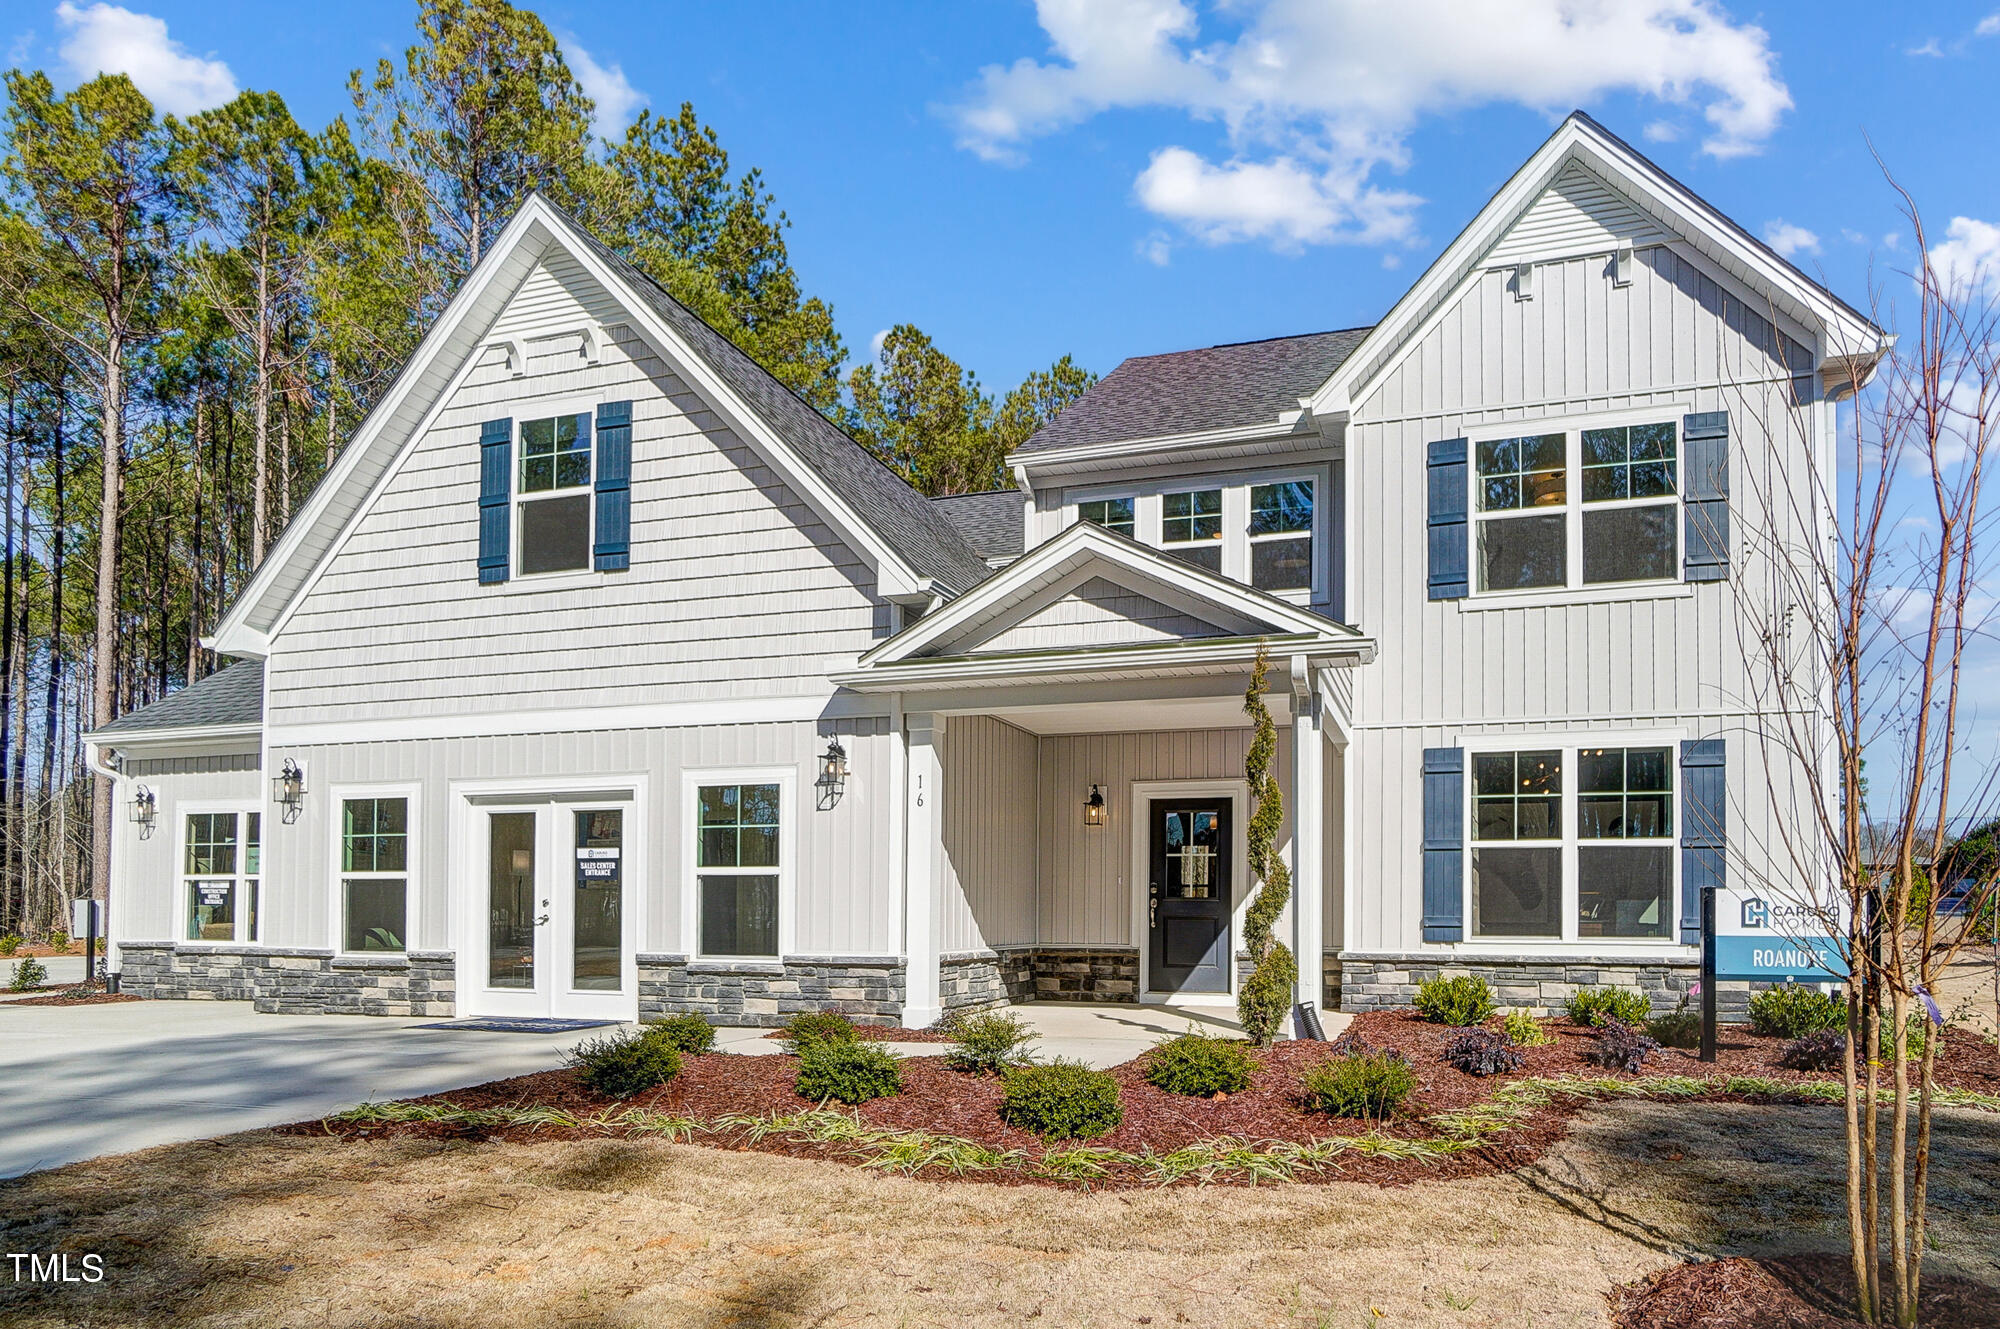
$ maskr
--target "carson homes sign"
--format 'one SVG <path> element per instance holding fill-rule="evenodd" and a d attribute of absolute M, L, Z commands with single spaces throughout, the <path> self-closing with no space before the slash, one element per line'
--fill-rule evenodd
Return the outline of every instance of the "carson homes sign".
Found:
<path fill-rule="evenodd" d="M 1720 979 L 1777 982 L 1841 982 L 1847 974 L 1841 943 L 1845 913 L 1841 906 L 1780 898 L 1731 887 L 1717 889 L 1715 903 L 1715 976 Z"/>

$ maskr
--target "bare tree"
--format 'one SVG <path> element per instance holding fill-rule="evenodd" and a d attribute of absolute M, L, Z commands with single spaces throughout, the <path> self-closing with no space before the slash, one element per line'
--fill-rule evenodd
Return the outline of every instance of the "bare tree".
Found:
<path fill-rule="evenodd" d="M 1995 310 L 1976 281 L 1951 282 L 1931 264 L 1916 204 L 1897 187 L 1918 243 L 1916 331 L 1894 347 L 1836 348 L 1825 384 L 1800 383 L 1791 439 L 1774 438 L 1745 469 L 1749 492 L 1740 495 L 1747 555 L 1737 581 L 1762 774 L 1763 822 L 1776 828 L 1774 845 L 1731 845 L 1730 870 L 1784 903 L 1802 944 L 1816 919 L 1831 921 L 1837 963 L 1845 966 L 1847 1213 L 1860 1319 L 1914 1326 L 1922 1270 L 1936 1058 L 1944 1020 L 1933 997 L 1938 978 L 1972 936 L 1969 929 L 1940 927 L 1932 866 L 1946 863 L 1954 830 L 1985 823 L 1999 810 L 1992 770 L 1963 771 L 1972 717 L 1965 691 L 1968 652 L 1987 625 L 1977 587 L 1986 559 L 1983 488 L 2000 399 Z M 1990 863 L 1958 886 L 1976 918 L 1996 888 Z M 1846 426 L 1835 432 L 1828 398 L 1849 400 Z"/>

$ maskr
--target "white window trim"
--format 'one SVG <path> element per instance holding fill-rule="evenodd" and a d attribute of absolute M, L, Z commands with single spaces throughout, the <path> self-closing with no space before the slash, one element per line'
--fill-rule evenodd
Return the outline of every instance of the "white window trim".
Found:
<path fill-rule="evenodd" d="M 263 837 L 268 825 L 260 823 L 260 865 L 254 877 L 259 884 L 258 936 L 246 936 L 250 929 L 246 882 L 254 878 L 245 870 L 245 815 L 250 814 L 269 814 L 260 799 L 183 801 L 175 807 L 176 829 L 174 872 L 176 908 L 174 933 L 177 947 L 232 947 L 265 945 L 260 935 L 268 930 L 264 925 L 270 894 L 264 887 L 269 880 L 264 859 L 268 846 Z M 234 814 L 237 818 L 236 869 L 231 876 L 236 891 L 234 933 L 230 941 L 192 939 L 185 937 L 190 906 L 187 890 L 190 880 L 220 880 L 223 874 L 191 874 L 187 872 L 188 820 L 193 815 Z"/>
<path fill-rule="evenodd" d="M 1260 485 L 1302 481 L 1310 482 L 1314 492 L 1312 578 L 1311 587 L 1261 592 L 1300 606 L 1329 599 L 1332 572 L 1331 511 L 1333 484 L 1330 462 L 1269 469 L 1194 474 L 1147 480 L 1144 484 L 1126 483 L 1073 487 L 1064 491 L 1060 515 L 1063 530 L 1081 520 L 1080 504 L 1108 499 L 1132 498 L 1135 506 L 1134 540 L 1164 554 L 1182 545 L 1169 546 L 1163 539 L 1163 496 L 1218 489 L 1222 494 L 1221 575 L 1248 586 L 1250 575 L 1250 489 Z M 1510 437 L 1504 428 L 1488 437 Z"/>
<path fill-rule="evenodd" d="M 510 578 L 540 587 L 566 579 L 580 581 L 595 575 L 596 513 L 595 491 L 598 477 L 599 447 L 596 424 L 598 399 L 575 398 L 525 408 L 527 413 L 514 417 L 509 478 L 510 530 Z M 525 455 L 522 429 L 528 422 L 583 414 L 591 419 L 590 478 L 585 485 L 528 494 L 522 492 L 521 477 Z M 524 532 L 523 507 L 533 502 L 579 494 L 587 496 L 588 523 L 585 566 L 534 573 L 523 572 L 522 545 Z"/>
<path fill-rule="evenodd" d="M 1604 956 L 1613 954 L 1678 953 L 1692 949 L 1681 944 L 1682 855 L 1680 849 L 1685 790 L 1680 763 L 1680 743 L 1692 734 L 1684 729 L 1486 734 L 1459 739 L 1464 755 L 1461 795 L 1465 829 L 1461 869 L 1461 900 L 1464 940 L 1453 947 L 1454 953 L 1572 953 Z M 1577 751 L 1582 748 L 1637 748 L 1667 747 L 1672 775 L 1672 819 L 1669 834 L 1652 841 L 1670 850 L 1672 889 L 1664 938 L 1581 937 L 1577 919 L 1579 899 L 1578 850 L 1584 842 L 1577 834 Z M 1556 937 L 1525 935 L 1475 936 L 1473 932 L 1473 852 L 1481 846 L 1560 847 L 1562 858 L 1561 934 Z M 1519 841 L 1482 841 L 1476 838 L 1474 758 L 1481 753 L 1561 750 L 1563 766 L 1559 840 Z M 1624 840 L 1600 843 L 1633 844 Z"/>
<path fill-rule="evenodd" d="M 799 815 L 798 772 L 795 766 L 684 769 L 681 805 L 681 926 L 685 949 L 691 960 L 704 963 L 750 965 L 780 963 L 797 955 L 797 835 Z M 705 955 L 700 946 L 698 839 L 699 835 L 699 789 L 707 785 L 778 784 L 780 797 L 779 834 L 777 954 L 773 956 Z"/>
<path fill-rule="evenodd" d="M 338 959 L 380 960 L 393 956 L 405 957 L 419 948 L 415 927 L 420 914 L 420 872 L 422 845 L 422 785 L 417 783 L 335 785 L 329 788 L 328 869 L 328 920 L 330 947 Z M 400 798 L 407 800 L 406 813 L 405 926 L 403 952 L 351 951 L 345 949 L 345 905 L 342 863 L 343 802 L 350 799 L 375 799 Z M 365 875 L 386 877 L 394 874 L 373 873 Z"/>
<path fill-rule="evenodd" d="M 1507 607 L 1659 598 L 1692 592 L 1684 573 L 1684 493 L 1685 441 L 1682 437 L 1682 417 L 1694 409 L 1692 404 L 1676 402 L 1629 410 L 1506 421 L 1467 430 L 1468 584 L 1467 607 Z M 1624 427 L 1651 423 L 1672 423 L 1676 436 L 1675 485 L 1670 496 L 1583 503 L 1581 434 L 1590 429 Z M 1583 582 L 1582 516 L 1584 512 L 1671 504 L 1674 547 L 1670 577 L 1620 582 Z M 1488 513 L 1479 506 L 1478 446 L 1482 442 L 1555 433 L 1564 434 L 1565 504 Z M 1480 539 L 1485 522 L 1557 515 L 1564 517 L 1566 583 L 1562 585 L 1489 591 L 1480 588 Z"/>

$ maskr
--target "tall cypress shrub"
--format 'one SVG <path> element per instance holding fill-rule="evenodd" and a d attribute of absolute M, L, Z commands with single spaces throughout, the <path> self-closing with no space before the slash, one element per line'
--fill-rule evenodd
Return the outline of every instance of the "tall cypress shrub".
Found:
<path fill-rule="evenodd" d="M 1240 987 L 1238 1006 L 1242 1026 L 1259 1047 L 1270 1046 L 1288 1011 L 1299 971 L 1292 951 L 1274 936 L 1273 928 L 1291 895 L 1290 872 L 1274 848 L 1284 813 L 1282 794 L 1272 766 L 1276 750 L 1276 727 L 1263 699 L 1268 668 L 1268 652 L 1260 645 L 1245 698 L 1245 709 L 1254 726 L 1245 769 L 1253 805 L 1246 833 L 1248 867 L 1253 880 L 1262 883 L 1246 912 L 1245 939 L 1252 967 Z"/>

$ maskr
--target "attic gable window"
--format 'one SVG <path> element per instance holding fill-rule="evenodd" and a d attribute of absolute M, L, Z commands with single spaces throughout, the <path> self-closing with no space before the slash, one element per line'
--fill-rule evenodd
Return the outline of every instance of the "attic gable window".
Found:
<path fill-rule="evenodd" d="M 1165 494 L 1162 499 L 1162 544 L 1167 554 L 1217 574 L 1222 570 L 1222 492 L 1219 488 L 1189 492 Z"/>
<path fill-rule="evenodd" d="M 523 575 L 587 569 L 590 562 L 592 509 L 592 461 L 590 415 L 564 415 L 521 422 L 517 492 L 520 536 L 519 569 Z"/>

